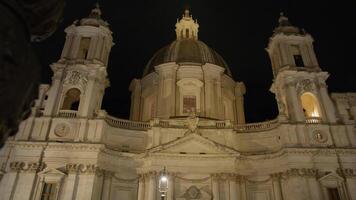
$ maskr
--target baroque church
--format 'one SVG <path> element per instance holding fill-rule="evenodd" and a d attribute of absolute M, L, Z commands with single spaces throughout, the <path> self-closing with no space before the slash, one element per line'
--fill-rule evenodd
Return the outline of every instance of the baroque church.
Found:
<path fill-rule="evenodd" d="M 130 119 L 119 119 L 109 115 L 101 106 L 105 89 L 109 84 L 107 66 L 113 39 L 108 23 L 101 18 L 101 10 L 96 6 L 89 16 L 73 23 L 65 29 L 67 36 L 60 59 L 50 66 L 53 72 L 51 84 L 41 84 L 36 102 L 29 118 L 21 123 L 18 133 L 0 150 L 0 200 L 210 200 L 356 200 L 356 93 L 329 93 L 325 82 L 329 75 L 319 65 L 313 47 L 312 36 L 289 22 L 288 18 L 282 14 L 266 49 L 271 61 L 274 78 L 270 90 L 275 96 L 279 111 L 277 119 L 256 123 L 245 123 L 244 103 L 245 85 L 234 80 L 227 64 L 221 56 L 199 39 L 199 25 L 187 9 L 175 25 L 176 39 L 153 55 L 145 68 L 141 78 L 132 80 L 130 85 L 131 97 Z"/>

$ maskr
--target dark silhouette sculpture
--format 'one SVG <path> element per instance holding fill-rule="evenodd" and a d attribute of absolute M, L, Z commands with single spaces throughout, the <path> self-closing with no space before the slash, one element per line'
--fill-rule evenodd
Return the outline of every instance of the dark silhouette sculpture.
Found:
<path fill-rule="evenodd" d="M 28 117 L 31 112 L 31 108 L 38 90 L 39 76 L 41 67 L 33 50 L 31 44 L 33 42 L 38 42 L 43 40 L 50 36 L 55 30 L 60 21 L 64 6 L 64 0 L 0 0 L 0 93 L 0 146 L 1 148 L 8 136 L 12 136 L 17 132 L 19 123 Z"/>

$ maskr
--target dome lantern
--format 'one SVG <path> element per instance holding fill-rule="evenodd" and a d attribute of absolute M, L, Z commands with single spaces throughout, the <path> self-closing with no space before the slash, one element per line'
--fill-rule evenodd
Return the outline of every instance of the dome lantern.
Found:
<path fill-rule="evenodd" d="M 192 15 L 190 15 L 190 11 L 187 9 L 186 9 L 181 19 L 177 21 L 176 26 L 175 24 L 176 30 L 177 40 L 186 39 L 192 39 L 196 40 L 198 39 L 198 35 L 199 23 L 198 25 L 197 21 L 194 21 Z"/>

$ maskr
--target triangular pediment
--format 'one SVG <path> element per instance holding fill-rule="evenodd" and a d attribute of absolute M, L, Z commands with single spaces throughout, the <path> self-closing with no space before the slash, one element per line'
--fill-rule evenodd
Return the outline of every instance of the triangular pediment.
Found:
<path fill-rule="evenodd" d="M 45 169 L 37 174 L 40 176 L 56 175 L 62 176 L 66 175 L 65 173 L 57 169 L 53 168 L 45 168 Z"/>
<path fill-rule="evenodd" d="M 201 136 L 201 135 L 192 133 L 194 134 L 189 134 L 181 138 L 177 138 L 177 139 L 153 148 L 148 151 L 151 153 L 158 153 L 179 154 L 191 154 L 210 155 L 235 154 L 239 154 L 237 151 L 224 145 L 218 143 L 207 138 Z"/>

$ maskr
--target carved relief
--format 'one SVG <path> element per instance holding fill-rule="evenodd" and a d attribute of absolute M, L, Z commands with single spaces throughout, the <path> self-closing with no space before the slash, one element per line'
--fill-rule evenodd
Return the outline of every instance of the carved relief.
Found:
<path fill-rule="evenodd" d="M 356 177 L 356 169 L 346 168 L 347 169 L 342 169 L 338 168 L 337 170 L 337 174 L 341 176 L 342 177 Z"/>
<path fill-rule="evenodd" d="M 328 138 L 326 134 L 323 132 L 319 130 L 315 130 L 314 132 L 313 130 L 313 138 L 316 142 L 320 143 L 324 143 L 327 142 Z"/>
<path fill-rule="evenodd" d="M 308 79 L 306 79 L 301 81 L 296 84 L 296 89 L 298 94 L 301 94 L 305 92 L 311 92 L 316 90 L 316 86 L 315 86 L 314 82 Z"/>
<path fill-rule="evenodd" d="M 316 177 L 318 174 L 318 170 L 316 169 L 306 168 L 296 169 L 298 168 L 293 168 L 288 170 L 283 174 L 283 175 L 287 177 L 292 176 L 310 177 Z"/>
<path fill-rule="evenodd" d="M 11 162 L 9 167 L 11 171 L 15 171 L 30 172 L 34 172 L 42 170 L 45 166 L 45 164 L 44 163 L 32 162 L 25 162 L 17 161 L 15 162 Z"/>
<path fill-rule="evenodd" d="M 54 134 L 59 137 L 63 137 L 67 136 L 70 131 L 70 126 L 68 124 L 64 123 L 60 123 L 58 124 L 57 124 L 54 130 Z"/>
<path fill-rule="evenodd" d="M 69 71 L 67 74 L 65 79 L 64 80 L 64 85 L 77 85 L 81 88 L 83 89 L 85 88 L 88 81 L 88 76 L 78 71 Z"/>
<path fill-rule="evenodd" d="M 200 199 L 201 197 L 201 193 L 199 189 L 194 185 L 192 186 L 190 186 L 186 191 L 183 196 L 183 198 L 185 198 L 187 200 Z"/>
<path fill-rule="evenodd" d="M 104 171 L 97 166 L 98 165 L 92 164 L 82 164 L 74 163 L 70 163 L 66 165 L 66 170 L 68 173 L 72 173 L 89 174 L 96 174 L 100 176 L 102 176 L 104 172 Z"/>

